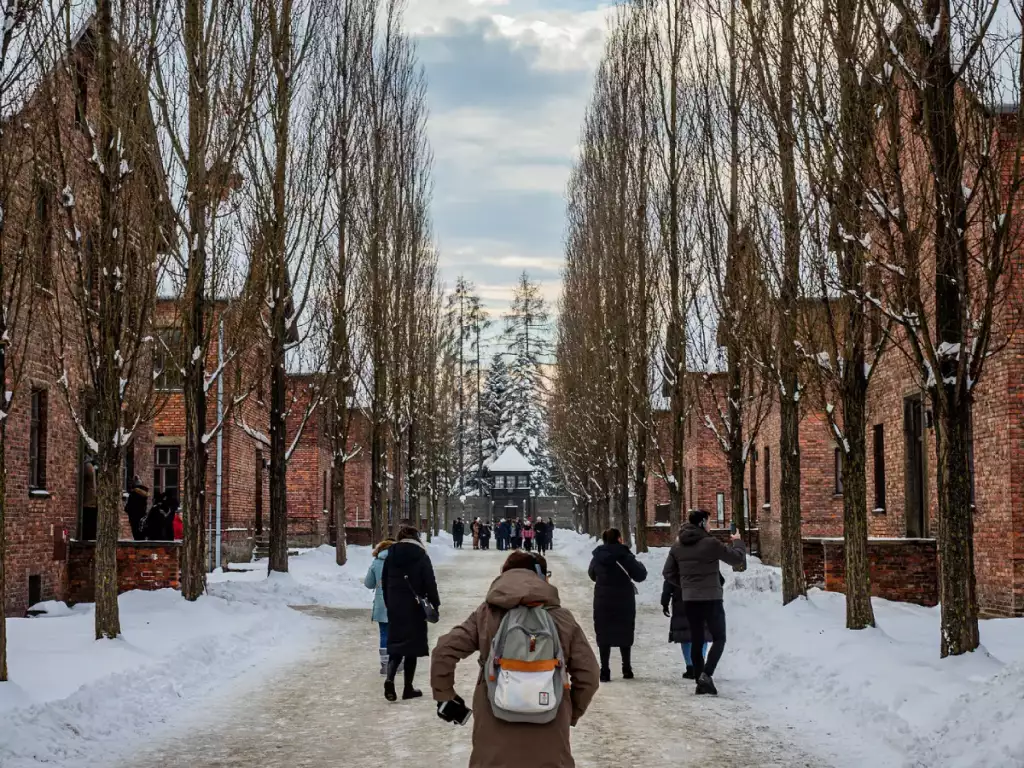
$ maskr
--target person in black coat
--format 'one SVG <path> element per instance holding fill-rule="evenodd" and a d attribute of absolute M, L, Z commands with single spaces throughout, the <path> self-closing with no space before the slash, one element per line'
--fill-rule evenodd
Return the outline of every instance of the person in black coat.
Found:
<path fill-rule="evenodd" d="M 133 480 L 132 488 L 125 503 L 125 511 L 130 523 L 133 539 L 137 541 L 144 540 L 144 524 L 146 517 L 149 490 L 136 476 Z"/>
<path fill-rule="evenodd" d="M 548 524 L 540 517 L 534 526 L 537 549 L 540 554 L 545 554 L 548 548 Z"/>
<path fill-rule="evenodd" d="M 695 675 L 691 651 L 692 645 L 692 638 L 690 628 L 682 598 L 682 591 L 680 587 L 666 580 L 663 584 L 661 603 L 664 615 L 670 618 L 670 629 L 668 642 L 681 645 L 685 668 L 683 678 L 689 680 L 695 679 Z M 704 648 L 710 641 L 710 637 L 705 629 Z"/>
<path fill-rule="evenodd" d="M 396 543 L 390 549 L 382 570 L 381 586 L 388 617 L 388 635 L 387 646 L 388 658 L 387 676 L 384 687 L 386 699 L 394 702 L 397 698 L 394 680 L 400 664 L 404 661 L 404 687 L 402 699 L 421 698 L 422 692 L 414 688 L 413 684 L 418 658 L 429 656 L 426 618 L 423 608 L 416 598 L 426 598 L 435 608 L 441 605 L 432 564 L 416 528 L 406 526 L 400 529 Z"/>
<path fill-rule="evenodd" d="M 612 527 L 602 534 L 603 544 L 595 549 L 588 571 L 590 578 L 596 583 L 594 595 L 594 624 L 601 662 L 600 680 L 607 683 L 610 679 L 610 652 L 612 647 L 619 647 L 621 654 L 624 679 L 632 679 L 631 650 L 634 641 L 636 606 L 634 582 L 643 582 L 647 576 L 646 568 L 621 541 L 621 532 Z"/>
<path fill-rule="evenodd" d="M 488 550 L 490 541 L 492 534 L 490 525 L 486 523 L 482 523 L 480 529 L 480 549 L 484 550 Z"/>
<path fill-rule="evenodd" d="M 453 529 L 452 530 L 454 547 L 461 549 L 464 537 L 465 527 L 461 518 L 458 518 L 453 525 Z"/>
<path fill-rule="evenodd" d="M 144 539 L 148 541 L 174 541 L 173 526 L 173 521 L 177 505 L 172 493 L 168 491 L 156 495 L 153 506 L 151 507 L 142 524 L 142 531 Z"/>

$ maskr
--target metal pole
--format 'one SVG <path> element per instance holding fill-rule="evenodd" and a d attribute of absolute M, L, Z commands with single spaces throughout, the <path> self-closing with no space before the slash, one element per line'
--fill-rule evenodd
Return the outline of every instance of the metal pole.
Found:
<path fill-rule="evenodd" d="M 215 567 L 219 570 L 222 566 L 222 489 L 223 465 L 223 424 L 217 433 L 216 456 L 216 503 L 215 524 L 216 534 Z M 220 372 L 218 376 L 217 393 L 217 423 L 220 424 L 223 417 L 223 389 L 224 373 L 222 368 L 223 364 L 223 356 L 224 328 L 222 319 L 219 323 L 218 336 L 218 368 Z"/>

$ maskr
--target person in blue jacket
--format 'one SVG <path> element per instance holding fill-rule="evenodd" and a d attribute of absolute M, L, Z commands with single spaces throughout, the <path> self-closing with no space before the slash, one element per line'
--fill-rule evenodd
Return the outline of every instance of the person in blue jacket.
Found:
<path fill-rule="evenodd" d="M 364 580 L 364 585 L 369 589 L 375 589 L 371 620 L 378 623 L 379 631 L 379 643 L 380 675 L 386 675 L 388 659 L 387 645 L 388 635 L 388 616 L 382 590 L 382 577 L 384 562 L 388 555 L 390 548 L 394 542 L 390 539 L 385 539 L 376 546 L 372 553 L 374 558 L 368 570 Z"/>

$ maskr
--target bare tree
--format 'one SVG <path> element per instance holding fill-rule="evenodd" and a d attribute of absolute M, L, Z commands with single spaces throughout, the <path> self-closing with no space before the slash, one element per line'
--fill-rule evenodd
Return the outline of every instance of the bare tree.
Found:
<path fill-rule="evenodd" d="M 58 382 L 77 429 L 96 466 L 98 517 L 95 563 L 95 637 L 112 638 L 120 634 L 116 548 L 120 525 L 122 470 L 126 446 L 154 413 L 150 325 L 153 312 L 159 251 L 166 247 L 170 223 L 164 176 L 155 142 L 156 132 L 147 97 L 150 72 L 139 67 L 146 59 L 150 21 L 135 4 L 100 0 L 85 27 L 72 33 L 71 11 L 65 11 L 63 37 L 53 36 L 47 62 L 80 73 L 73 88 L 81 129 L 54 119 L 46 154 L 59 189 L 65 237 L 58 239 L 63 256 L 57 259 L 59 278 L 51 301 L 54 357 L 61 374 Z M 55 103 L 66 103 L 66 81 L 49 79 L 44 86 Z M 96 98 L 87 100 L 85 87 L 94 84 Z M 90 38 L 90 46 L 77 45 L 84 35 Z"/>
<path fill-rule="evenodd" d="M 328 4 L 323 0 L 269 0 L 266 12 L 265 45 L 260 65 L 269 68 L 269 82 L 257 101 L 258 114 L 267 116 L 244 149 L 245 162 L 250 177 L 248 223 L 253 263 L 248 284 L 254 300 L 262 304 L 261 317 L 269 354 L 270 408 L 270 554 L 268 566 L 271 571 L 288 571 L 287 461 L 321 395 L 308 400 L 289 448 L 287 356 L 303 342 L 303 324 L 318 263 L 329 241 L 326 235 L 327 198 L 331 185 L 323 183 L 323 170 L 326 166 L 329 106 L 321 63 L 327 54 L 324 39 Z"/>
<path fill-rule="evenodd" d="M 886 302 L 877 301 L 897 328 L 894 338 L 915 367 L 935 415 L 942 656 L 957 655 L 977 649 L 979 641 L 973 539 L 971 448 L 971 413 L 975 389 L 983 379 L 987 360 L 1006 344 L 1020 320 L 1020 307 L 1007 300 L 1013 275 L 1011 255 L 1021 247 L 1015 216 L 1022 179 L 1020 151 L 1024 122 L 1003 113 L 1000 104 L 1021 103 L 1020 7 L 997 3 L 930 0 L 915 5 L 901 0 L 889 6 L 872 2 L 869 7 L 880 39 L 875 65 L 880 87 L 878 147 L 873 154 L 875 183 L 869 197 L 876 233 L 873 258 L 884 271 Z"/>
<path fill-rule="evenodd" d="M 208 429 L 209 393 L 234 355 L 233 350 L 210 373 L 207 368 L 210 345 L 223 318 L 214 316 L 211 298 L 232 293 L 231 279 L 240 269 L 237 241 L 237 212 L 228 199 L 242 181 L 239 166 L 243 148 L 254 127 L 256 102 L 264 70 L 259 66 L 264 22 L 261 3 L 242 4 L 188 0 L 176 5 L 159 0 L 150 0 L 149 16 L 154 20 L 152 94 L 171 178 L 176 181 L 172 192 L 176 231 L 170 242 L 173 262 L 167 274 L 179 299 L 176 309 L 181 329 L 181 344 L 171 352 L 180 359 L 172 360 L 183 372 L 185 435 L 182 511 L 184 530 L 181 594 L 190 601 L 204 593 L 207 556 L 206 527 L 204 523 L 209 444 L 230 417 L 233 403 L 216 415 L 212 429 Z"/>
<path fill-rule="evenodd" d="M 53 33 L 37 1 L 16 0 L 5 8 L 5 19 L 9 20 L 0 33 L 0 113 L 6 117 L 0 125 L 0 381 L 4 382 L 4 397 L 0 404 L 0 682 L 8 681 L 6 629 L 6 556 L 7 466 L 6 455 L 9 418 L 20 403 L 19 392 L 23 381 L 29 337 L 27 324 L 34 305 L 35 286 L 42 281 L 43 286 L 52 273 L 52 223 L 48 216 L 38 215 L 52 210 L 49 196 L 42 212 L 36 209 L 37 202 L 25 194 L 23 183 L 27 176 L 36 177 L 32 148 L 35 136 L 24 127 L 26 122 L 7 118 L 24 110 L 32 94 L 39 85 L 37 48 L 39 36 Z M 46 194 L 44 186 L 37 193 Z"/>

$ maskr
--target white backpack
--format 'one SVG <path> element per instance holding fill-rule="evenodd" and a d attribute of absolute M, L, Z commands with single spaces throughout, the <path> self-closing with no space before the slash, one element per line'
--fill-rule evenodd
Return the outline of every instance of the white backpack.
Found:
<path fill-rule="evenodd" d="M 569 686 L 564 657 L 556 624 L 545 607 L 521 605 L 508 611 L 502 619 L 491 646 L 486 668 L 488 696 L 495 717 L 506 722 L 535 723 L 541 724 L 551 722 L 555 719 L 565 691 Z"/>

